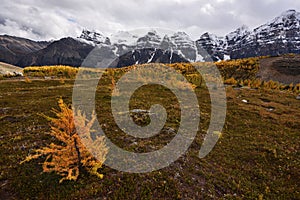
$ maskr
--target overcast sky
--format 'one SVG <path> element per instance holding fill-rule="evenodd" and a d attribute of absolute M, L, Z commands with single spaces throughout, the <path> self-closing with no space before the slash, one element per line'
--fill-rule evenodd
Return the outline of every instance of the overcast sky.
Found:
<path fill-rule="evenodd" d="M 197 39 L 205 32 L 210 32 L 222 36 L 234 30 L 244 24 L 248 26 L 252 29 L 269 21 L 286 10 L 293 9 L 300 11 L 300 0 L 190 0 L 58 0 L 0 0 L 0 34 L 6 34 L 29 38 L 36 40 L 45 40 L 56 39 L 67 36 L 79 36 L 83 28 L 102 31 L 106 36 L 119 30 L 130 30 L 143 27 L 158 27 L 170 29 L 176 31 L 184 31 L 190 35 L 193 39 Z"/>

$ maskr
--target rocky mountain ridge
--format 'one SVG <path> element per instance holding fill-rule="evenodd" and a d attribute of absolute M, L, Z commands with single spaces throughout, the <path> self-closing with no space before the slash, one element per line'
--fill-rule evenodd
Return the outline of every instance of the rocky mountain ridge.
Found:
<path fill-rule="evenodd" d="M 269 55 L 273 56 L 290 53 L 300 53 L 300 13 L 294 10 L 288 10 L 269 22 L 254 29 L 250 30 L 247 26 L 243 26 L 232 32 L 222 37 L 209 33 L 203 33 L 197 41 L 192 40 L 188 34 L 184 32 L 175 32 L 159 29 L 142 30 L 129 32 L 130 31 L 120 31 L 114 34 L 107 36 L 98 31 L 83 30 L 81 35 L 77 38 L 64 38 L 57 41 L 49 42 L 37 42 L 10 36 L 0 36 L 0 61 L 17 65 L 23 67 L 31 65 L 52 65 L 59 64 L 76 66 L 80 66 L 83 61 L 90 52 L 96 47 L 100 49 L 101 55 L 101 59 L 105 59 L 109 58 L 116 66 L 121 67 L 137 63 L 142 64 L 148 62 L 161 62 L 165 63 L 180 62 L 186 62 L 213 61 L 251 57 Z"/>
<path fill-rule="evenodd" d="M 243 26 L 223 37 L 218 37 L 212 34 L 206 33 L 200 37 L 200 38 L 197 42 L 201 44 L 212 56 L 216 60 L 222 60 L 227 58 L 234 59 L 261 56 L 274 56 L 291 53 L 300 53 L 300 13 L 295 10 L 288 10 L 283 13 L 266 24 L 260 26 L 251 31 L 247 26 Z"/>

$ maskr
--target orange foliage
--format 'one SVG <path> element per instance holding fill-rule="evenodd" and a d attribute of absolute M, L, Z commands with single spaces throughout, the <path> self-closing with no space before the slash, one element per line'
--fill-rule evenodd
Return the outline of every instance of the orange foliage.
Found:
<path fill-rule="evenodd" d="M 43 156 L 47 156 L 43 164 L 43 172 L 55 172 L 63 177 L 60 181 L 61 182 L 65 180 L 77 180 L 81 170 L 86 170 L 92 174 L 102 178 L 102 174 L 98 173 L 98 170 L 102 165 L 105 160 L 106 155 L 108 151 L 107 147 L 105 145 L 104 136 L 97 137 L 94 141 L 91 136 L 91 128 L 96 118 L 95 114 L 92 115 L 92 119 L 88 122 L 85 115 L 78 110 L 74 117 L 73 111 L 60 99 L 58 103 L 59 105 L 60 111 L 52 109 L 56 116 L 56 118 L 51 118 L 46 116 L 46 118 L 50 120 L 51 124 L 51 130 L 50 135 L 56 138 L 61 144 L 56 144 L 52 143 L 47 147 L 36 150 L 36 154 L 28 156 L 23 162 L 26 162 Z M 85 145 L 88 145 L 89 149 L 93 152 L 97 159 L 87 149 Z"/>

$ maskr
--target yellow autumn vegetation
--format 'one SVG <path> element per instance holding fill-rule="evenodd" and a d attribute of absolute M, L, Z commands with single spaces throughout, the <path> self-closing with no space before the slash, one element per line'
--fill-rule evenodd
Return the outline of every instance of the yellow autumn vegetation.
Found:
<path fill-rule="evenodd" d="M 238 85 L 245 86 L 257 89 L 259 88 L 287 90 L 295 92 L 300 92 L 300 85 L 287 85 L 276 82 L 271 80 L 269 81 L 263 81 L 256 78 L 259 68 L 259 60 L 266 57 L 252 57 L 254 58 L 249 58 L 233 60 L 221 61 L 213 63 L 209 62 L 193 63 L 180 63 L 164 64 L 172 68 L 173 68 L 183 75 L 191 83 L 193 88 L 203 86 L 204 82 L 203 78 L 199 73 L 196 68 L 199 67 L 205 67 L 209 69 L 210 65 L 215 65 L 219 70 L 224 80 L 224 83 L 230 85 Z M 61 78 L 75 78 L 77 73 L 79 69 L 74 67 L 66 66 L 43 66 L 39 67 L 26 67 L 24 70 L 24 76 L 37 76 L 41 77 L 52 76 Z M 149 66 L 149 64 L 144 64 L 140 65 L 135 65 L 127 67 L 114 69 L 109 68 L 104 71 L 100 71 L 106 69 L 100 69 L 80 68 L 80 70 L 83 70 L 83 74 L 88 78 L 98 78 L 98 72 L 104 73 L 109 76 L 112 80 L 112 85 L 115 86 L 118 79 L 127 72 L 131 70 Z M 146 81 L 144 77 L 142 78 L 138 76 L 136 81 Z M 154 75 L 150 73 L 155 73 L 155 71 L 149 73 L 149 80 Z M 213 81 L 213 77 L 205 77 L 211 81 Z M 186 85 L 182 85 L 181 88 L 186 88 Z M 165 80 L 169 80 L 167 76 Z"/>
<path fill-rule="evenodd" d="M 28 76 L 40 77 L 51 76 L 69 78 L 75 78 L 76 75 L 78 71 L 78 69 L 73 67 L 60 65 L 56 65 L 58 66 L 33 66 L 24 68 L 23 73 Z"/>
<path fill-rule="evenodd" d="M 108 149 L 105 144 L 104 136 L 98 136 L 93 139 L 91 135 L 91 129 L 97 116 L 93 113 L 90 120 L 88 121 L 86 116 L 79 110 L 75 113 L 60 99 L 58 102 L 59 110 L 52 109 L 56 117 L 54 118 L 44 116 L 50 121 L 51 129 L 50 135 L 57 139 L 58 143 L 51 143 L 49 146 L 36 150 L 34 155 L 29 156 L 21 163 L 26 162 L 42 157 L 42 156 L 46 158 L 42 165 L 43 167 L 43 172 L 55 172 L 61 176 L 60 182 L 67 180 L 77 180 L 80 173 L 84 170 L 101 178 L 104 176 L 97 170 L 101 168 L 108 152 Z M 90 153 L 93 152 L 94 156 Z"/>
<path fill-rule="evenodd" d="M 224 83 L 229 85 L 236 86 L 240 86 L 249 87 L 254 89 L 258 89 L 277 90 L 285 90 L 293 92 L 298 93 L 300 92 L 300 84 L 289 84 L 289 85 L 277 82 L 278 81 L 269 80 L 271 81 L 263 81 L 259 79 L 255 79 L 251 80 L 250 79 L 242 80 L 237 80 L 232 77 L 230 78 L 225 80 Z"/>

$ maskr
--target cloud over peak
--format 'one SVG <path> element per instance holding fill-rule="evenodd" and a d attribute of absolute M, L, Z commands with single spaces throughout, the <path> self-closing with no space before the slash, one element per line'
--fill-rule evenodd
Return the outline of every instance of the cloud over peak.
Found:
<path fill-rule="evenodd" d="M 175 30 L 183 30 L 191 35 L 194 39 L 198 38 L 201 34 L 208 31 L 219 35 L 223 35 L 232 31 L 236 28 L 244 24 L 252 28 L 261 24 L 275 17 L 285 10 L 292 8 L 300 11 L 300 2 L 292 0 L 281 1 L 277 0 L 269 0 L 265 1 L 253 0 L 238 1 L 236 0 L 213 0 L 209 1 L 199 0 L 168 0 L 164 1 L 156 0 L 146 0 L 142 1 L 134 0 L 121 1 L 117 0 L 89 0 L 85 1 L 75 0 L 48 1 L 32 0 L 18 1 L 20 0 L 3 1 L 0 10 L 0 34 L 6 34 L 29 38 L 36 40 L 47 40 L 70 36 L 77 37 L 83 28 L 94 29 L 99 30 L 108 35 L 118 31 L 138 28 L 143 27 L 160 27 Z"/>

